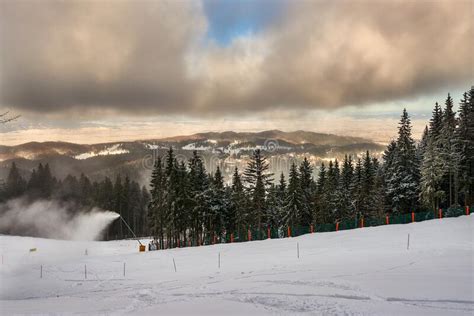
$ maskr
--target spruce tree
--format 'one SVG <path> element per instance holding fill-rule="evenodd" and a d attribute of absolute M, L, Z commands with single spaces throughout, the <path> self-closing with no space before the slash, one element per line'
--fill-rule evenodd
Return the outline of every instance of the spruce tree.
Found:
<path fill-rule="evenodd" d="M 250 159 L 250 160 L 244 173 L 244 180 L 246 184 L 250 199 L 250 210 L 251 216 L 254 220 L 254 224 L 260 229 L 262 224 L 266 222 L 265 216 L 266 212 L 265 207 L 265 202 L 266 190 L 271 183 L 273 174 L 269 173 L 269 165 L 266 158 L 261 153 L 260 149 L 256 149 Z"/>
<path fill-rule="evenodd" d="M 469 91 L 464 93 L 459 108 L 459 124 L 455 134 L 455 149 L 459 163 L 458 174 L 459 172 L 459 190 L 461 199 L 464 205 L 471 205 L 474 201 L 474 86 Z"/>
<path fill-rule="evenodd" d="M 245 232 L 248 226 L 249 218 L 249 214 L 247 213 L 248 203 L 245 193 L 244 188 L 241 181 L 241 177 L 238 171 L 236 166 L 232 177 L 231 194 L 231 206 L 235 215 L 235 231 L 239 237 L 241 233 Z"/>
<path fill-rule="evenodd" d="M 329 165 L 327 175 L 326 189 L 327 201 L 326 207 L 327 207 L 330 222 L 334 222 L 341 219 L 342 216 L 340 206 L 340 198 L 338 190 L 339 180 L 340 175 L 339 164 L 336 158 L 335 162 L 329 161 Z"/>
<path fill-rule="evenodd" d="M 362 216 L 362 205 L 363 195 L 362 191 L 363 183 L 363 172 L 362 161 L 359 157 L 355 166 L 352 187 L 352 193 L 354 209 L 355 214 L 354 219 L 356 220 Z"/>
<path fill-rule="evenodd" d="M 362 171 L 361 194 L 360 206 L 363 216 L 370 216 L 376 213 L 377 209 L 376 202 L 375 204 L 376 198 L 375 182 L 376 174 L 376 169 L 370 156 L 369 152 L 367 151 L 363 161 Z"/>
<path fill-rule="evenodd" d="M 301 225 L 308 226 L 313 222 L 312 218 L 314 207 L 314 196 L 315 186 L 312 175 L 313 169 L 310 164 L 306 157 L 305 157 L 299 168 L 300 180 L 300 184 L 302 193 L 301 210 Z"/>
<path fill-rule="evenodd" d="M 327 173 L 326 168 L 324 163 L 322 163 L 319 172 L 317 184 L 316 197 L 316 204 L 315 213 L 313 219 L 314 223 L 327 223 L 329 219 L 328 204 L 328 200 L 327 177 Z"/>
<path fill-rule="evenodd" d="M 284 224 L 290 226 L 298 225 L 301 223 L 302 213 L 303 193 L 300 182 L 300 176 L 297 169 L 296 164 L 293 162 L 290 169 L 288 186 L 287 191 L 287 196 L 285 206 L 285 212 L 283 220 Z"/>
<path fill-rule="evenodd" d="M 417 158 L 415 143 L 411 134 L 411 121 L 405 108 L 400 119 L 398 136 L 395 149 L 393 153 L 390 176 L 387 180 L 387 194 L 391 197 L 393 210 L 397 212 L 406 213 L 410 212 L 416 209 L 418 205 L 419 187 L 420 176 L 419 171 L 419 162 Z"/>
<path fill-rule="evenodd" d="M 453 101 L 449 93 L 445 103 L 445 110 L 443 111 L 442 122 L 440 133 L 437 138 L 437 141 L 439 149 L 439 157 L 441 161 L 441 170 L 439 170 L 443 175 L 442 189 L 446 192 L 448 198 L 446 200 L 447 206 L 450 207 L 457 203 L 457 197 L 454 197 L 454 178 L 457 173 L 459 160 L 456 154 L 454 140 L 455 136 L 456 122 L 455 113 L 453 110 Z"/>
<path fill-rule="evenodd" d="M 18 197 L 22 195 L 26 189 L 26 182 L 20 174 L 15 162 L 13 162 L 10 169 L 9 173 L 7 177 L 5 192 L 6 190 L 6 198 L 9 199 Z"/>
<path fill-rule="evenodd" d="M 195 242 L 202 236 L 202 231 L 203 227 L 202 222 L 206 213 L 208 212 L 209 206 L 209 189 L 210 181 L 205 168 L 202 158 L 198 155 L 197 151 L 193 151 L 193 154 L 188 163 L 190 188 L 191 217 L 192 235 Z"/>
<path fill-rule="evenodd" d="M 341 218 L 344 219 L 353 217 L 354 210 L 352 192 L 352 187 L 354 168 L 352 158 L 351 156 L 345 155 L 342 167 L 338 188 L 340 200 L 339 207 L 340 205 Z"/>

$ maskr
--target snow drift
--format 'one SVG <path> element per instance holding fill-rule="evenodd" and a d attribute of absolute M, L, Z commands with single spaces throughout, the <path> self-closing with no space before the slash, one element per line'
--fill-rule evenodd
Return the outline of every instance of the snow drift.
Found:
<path fill-rule="evenodd" d="M 57 239 L 72 240 L 94 240 L 98 239 L 105 228 L 115 219 L 119 217 L 117 213 L 94 208 L 90 209 L 80 208 L 74 205 L 51 200 L 41 200 L 30 202 L 24 199 L 16 199 L 0 205 L 0 233 L 15 235 L 32 236 Z"/>

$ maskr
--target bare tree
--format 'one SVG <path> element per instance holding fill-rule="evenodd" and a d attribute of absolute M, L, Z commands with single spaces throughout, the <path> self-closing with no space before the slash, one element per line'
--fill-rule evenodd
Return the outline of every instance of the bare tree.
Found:
<path fill-rule="evenodd" d="M 0 124 L 4 124 L 15 120 L 19 118 L 21 116 L 19 115 L 13 116 L 9 115 L 9 111 L 1 113 L 0 114 Z"/>

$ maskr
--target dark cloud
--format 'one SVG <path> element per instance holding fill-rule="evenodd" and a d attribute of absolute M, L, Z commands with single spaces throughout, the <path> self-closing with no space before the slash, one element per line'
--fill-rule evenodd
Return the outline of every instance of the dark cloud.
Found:
<path fill-rule="evenodd" d="M 265 28 L 255 34 L 235 39 L 223 48 L 206 39 L 208 23 L 201 3 L 189 1 L 48 1 L 1 1 L 0 20 L 0 105 L 27 111 L 59 113 L 78 108 L 83 113 L 104 109 L 127 113 L 228 113 L 246 110 L 266 110 L 277 107 L 314 108 L 334 108 L 349 105 L 396 99 L 429 92 L 450 86 L 469 85 L 473 82 L 473 15 L 470 1 L 289 1 L 285 7 L 287 11 L 277 19 L 267 22 Z"/>

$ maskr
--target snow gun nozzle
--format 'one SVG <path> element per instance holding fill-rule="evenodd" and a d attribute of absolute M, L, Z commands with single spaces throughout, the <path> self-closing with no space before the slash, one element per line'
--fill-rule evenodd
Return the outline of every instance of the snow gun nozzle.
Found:
<path fill-rule="evenodd" d="M 120 218 L 131 233 L 141 246 L 143 246 L 143 245 L 138 238 L 131 228 L 125 220 L 120 214 L 119 216 Z"/>

